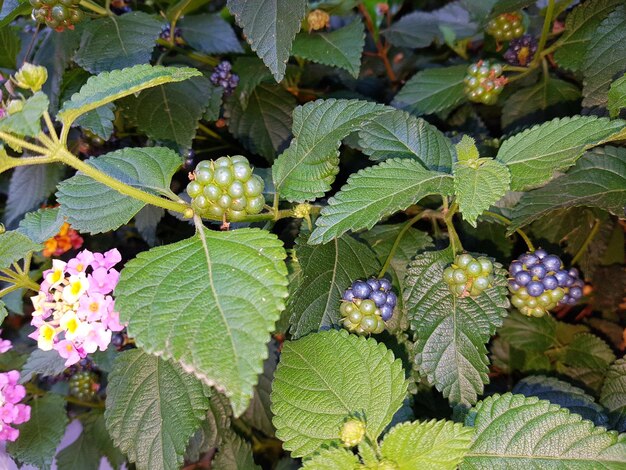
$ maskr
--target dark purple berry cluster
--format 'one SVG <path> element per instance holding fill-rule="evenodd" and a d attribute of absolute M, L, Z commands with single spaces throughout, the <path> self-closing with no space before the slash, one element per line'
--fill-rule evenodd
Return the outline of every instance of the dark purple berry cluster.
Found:
<path fill-rule="evenodd" d="M 239 76 L 233 73 L 231 63 L 227 61 L 223 61 L 215 67 L 210 77 L 210 80 L 213 85 L 223 88 L 225 95 L 230 95 L 238 85 L 239 81 Z"/>
<path fill-rule="evenodd" d="M 514 39 L 510 42 L 509 47 L 504 54 L 504 58 L 509 64 L 517 66 L 527 66 L 533 59 L 538 47 L 538 42 L 532 35 L 525 35 L 517 39 Z"/>
<path fill-rule="evenodd" d="M 577 270 L 573 268 L 569 270 L 563 269 L 563 263 L 559 257 L 548 253 L 542 249 L 526 253 L 510 264 L 509 271 L 510 276 L 509 289 L 512 294 L 511 302 L 522 313 L 529 316 L 540 317 L 560 304 L 574 304 L 582 297 L 584 285 Z"/>
<path fill-rule="evenodd" d="M 392 290 L 391 282 L 387 279 L 370 278 L 366 281 L 360 280 L 354 281 L 351 287 L 344 292 L 340 311 L 342 315 L 344 327 L 358 334 L 374 334 L 382 332 L 385 327 L 385 322 L 392 318 L 397 302 L 397 296 Z"/>
<path fill-rule="evenodd" d="M 174 31 L 173 38 L 172 37 L 171 28 L 169 24 L 168 24 L 163 27 L 161 32 L 159 38 L 169 42 L 172 41 L 176 45 L 181 45 L 185 42 L 182 37 L 182 32 L 180 28 L 176 27 Z"/>

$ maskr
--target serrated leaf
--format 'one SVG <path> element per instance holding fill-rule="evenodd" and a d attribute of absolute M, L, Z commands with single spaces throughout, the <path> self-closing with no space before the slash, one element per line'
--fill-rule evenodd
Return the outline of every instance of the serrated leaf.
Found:
<path fill-rule="evenodd" d="M 24 101 L 22 110 L 11 115 L 7 116 L 0 120 L 0 131 L 11 133 L 23 136 L 29 136 L 33 137 L 38 135 L 41 131 L 41 119 L 44 112 L 48 110 L 49 102 L 47 97 L 43 92 L 38 92 Z"/>
<path fill-rule="evenodd" d="M 194 49 L 207 54 L 243 53 L 243 50 L 235 33 L 231 25 L 224 20 L 219 14 L 199 14 L 201 15 L 187 16 L 183 17 L 179 23 L 183 39 Z"/>
<path fill-rule="evenodd" d="M 626 440 L 615 433 L 594 427 L 591 422 L 587 421 L 563 408 L 535 398 L 507 393 L 501 396 L 495 395 L 487 398 L 471 410 L 465 421 L 466 425 L 474 426 L 476 431 L 471 449 L 461 465 L 460 469 L 527 468 L 549 468 L 560 469 L 593 468 L 614 469 L 623 468 L 626 463 Z"/>
<path fill-rule="evenodd" d="M 29 253 L 35 251 L 39 251 L 42 247 L 41 245 L 36 243 L 25 235 L 17 231 L 7 231 L 7 232 L 0 234 L 0 269 L 10 268 L 11 264 L 23 258 Z"/>
<path fill-rule="evenodd" d="M 107 71 L 148 63 L 157 38 L 161 31 L 162 23 L 147 13 L 136 11 L 119 16 L 109 16 L 90 21 L 89 26 L 83 30 L 80 47 L 74 58 L 75 62 L 86 70 L 94 74 Z"/>
<path fill-rule="evenodd" d="M 585 59 L 583 70 L 584 79 L 583 94 L 583 107 L 607 106 L 608 94 L 611 81 L 626 70 L 626 5 L 622 4 L 604 19 L 598 28 L 594 32 Z"/>
<path fill-rule="evenodd" d="M 145 206 L 144 202 L 124 195 L 109 187 L 79 172 L 74 176 L 64 181 L 58 185 L 57 199 L 61 205 L 61 212 L 76 230 L 91 233 L 101 233 L 113 230 L 125 224 Z M 170 149 L 157 147 L 146 147 L 144 148 L 127 148 L 109 153 L 100 157 L 87 160 L 89 164 L 118 180 L 151 193 L 158 193 L 169 189 L 171 178 L 181 164 L 180 156 Z"/>
<path fill-rule="evenodd" d="M 13 457 L 23 463 L 32 465 L 41 470 L 49 470 L 51 466 L 58 445 L 63 437 L 68 420 L 65 409 L 65 402 L 60 395 L 49 393 L 43 397 L 32 400 L 28 403 L 31 407 L 31 419 L 18 427 L 20 434 L 17 441 L 7 443 L 7 452 Z"/>
<path fill-rule="evenodd" d="M 467 135 L 463 135 L 461 139 L 455 146 L 458 162 L 465 164 L 476 161 L 480 158 L 479 152 L 476 146 L 475 140 Z"/>
<path fill-rule="evenodd" d="M 293 139 L 288 149 L 278 157 L 272 168 L 274 184 L 282 197 L 290 201 L 302 202 L 320 197 L 329 190 L 339 170 L 338 149 L 342 139 L 361 128 L 366 121 L 390 109 L 375 103 L 357 100 L 345 100 L 327 99 L 308 103 L 295 109 L 293 115 Z"/>
<path fill-rule="evenodd" d="M 237 58 L 233 64 L 233 72 L 237 74 L 240 78 L 239 83 L 232 94 L 238 99 L 242 109 L 246 109 L 249 98 L 256 87 L 263 82 L 272 81 L 272 74 L 260 59 L 255 56 L 245 56 Z"/>
<path fill-rule="evenodd" d="M 261 155 L 271 163 L 279 150 L 284 149 L 291 135 L 292 119 L 292 113 L 297 103 L 295 97 L 281 86 L 274 84 L 260 84 L 253 89 L 246 101 L 245 109 L 236 97 L 226 101 L 226 109 L 229 115 L 228 123 L 230 132 L 248 149 L 252 152 Z"/>
<path fill-rule="evenodd" d="M 115 118 L 114 111 L 115 107 L 111 102 L 106 104 L 81 116 L 75 121 L 75 125 L 87 130 L 104 140 L 109 140 L 114 130 L 113 122 Z"/>
<path fill-rule="evenodd" d="M 317 33 L 302 32 L 297 35 L 293 43 L 292 55 L 306 59 L 314 62 L 347 70 L 354 78 L 358 78 L 360 70 L 362 53 L 365 43 L 365 33 L 363 23 L 359 20 L 354 20 L 348 25 L 334 31 Z"/>
<path fill-rule="evenodd" d="M 496 269 L 493 285 L 476 298 L 469 297 L 459 298 L 453 295 L 443 279 L 443 270 L 454 260 L 450 248 L 442 251 L 424 253 L 416 257 L 409 266 L 406 279 L 406 288 L 403 293 L 405 307 L 408 312 L 411 328 L 415 331 L 417 339 L 414 350 L 416 362 L 420 370 L 438 390 L 453 403 L 468 404 L 474 403 L 483 390 L 483 384 L 488 383 L 488 361 L 486 344 L 506 315 L 509 304 L 507 296 L 507 282 L 503 269 Z"/>
<path fill-rule="evenodd" d="M 114 71 L 102 73 L 88 80 L 78 93 L 74 94 L 70 101 L 65 102 L 56 117 L 66 125 L 70 125 L 81 115 L 113 101 L 139 92 L 145 89 L 171 82 L 179 82 L 202 74 L 193 68 L 153 66 L 145 64 Z"/>
<path fill-rule="evenodd" d="M 591 421 L 597 426 L 606 426 L 608 419 L 602 406 L 598 405 L 592 397 L 584 392 L 583 390 L 557 378 L 540 375 L 534 375 L 525 378 L 518 382 L 511 392 L 515 394 L 520 394 L 528 397 L 533 396 L 560 406 Z"/>
<path fill-rule="evenodd" d="M 108 377 L 107 394 L 105 415 L 106 425 L 114 442 L 140 470 L 178 469 L 182 464 L 185 448 L 190 438 L 199 427 L 209 407 L 209 391 L 208 387 L 188 373 L 184 372 L 180 366 L 148 354 L 138 349 L 122 352 L 116 360 L 113 369 Z M 154 423 L 150 427 L 147 423 Z"/>
<path fill-rule="evenodd" d="M 508 166 L 511 173 L 511 186 L 513 190 L 526 190 L 539 185 L 551 179 L 557 170 L 563 170 L 572 166 L 585 150 L 607 141 L 624 129 L 626 122 L 619 120 L 610 120 L 593 116 L 574 116 L 550 121 L 519 133 L 504 141 L 498 152 L 496 159 Z"/>
<path fill-rule="evenodd" d="M 338 443 L 341 426 L 347 417 L 358 412 L 365 418 L 367 435 L 374 440 L 380 435 L 404 400 L 407 388 L 401 361 L 395 360 L 392 352 L 374 340 L 349 334 L 346 330 L 333 330 L 309 335 L 296 341 L 284 342 L 280 362 L 276 372 L 271 399 L 277 436 L 283 441 L 285 449 L 290 450 L 294 457 L 308 456 L 325 444 Z"/>
<path fill-rule="evenodd" d="M 380 449 L 382 457 L 396 463 L 397 470 L 408 470 L 418 468 L 426 468 L 434 470 L 455 470 L 469 448 L 473 433 L 472 429 L 451 421 L 440 421 L 433 420 L 424 422 L 402 423 L 396 426 L 385 436 Z"/>
<path fill-rule="evenodd" d="M 0 27 L 0 68 L 10 69 L 12 70 L 16 69 L 16 59 L 20 49 L 21 41 L 16 29 L 11 27 Z"/>
<path fill-rule="evenodd" d="M 66 369 L 65 365 L 65 361 L 55 350 L 45 351 L 38 349 L 32 351 L 22 369 L 20 375 L 20 383 L 25 383 L 29 381 L 36 375 L 43 377 L 49 377 L 59 375 Z"/>
<path fill-rule="evenodd" d="M 621 432 L 626 431 L 626 359 L 622 358 L 613 363 L 606 374 L 600 397 L 600 403 L 608 410 L 611 426 Z"/>
<path fill-rule="evenodd" d="M 218 393 L 213 393 L 210 399 L 209 411 L 206 418 L 202 423 L 201 426 L 190 440 L 185 453 L 185 460 L 190 461 L 198 461 L 203 453 L 207 452 L 220 445 L 224 438 L 228 436 L 232 418 L 232 410 L 228 399 L 224 396 Z"/>
<path fill-rule="evenodd" d="M 47 208 L 26 214 L 20 223 L 17 230 L 25 235 L 36 243 L 42 243 L 56 235 L 63 224 L 64 220 L 59 208 Z"/>
<path fill-rule="evenodd" d="M 558 209 L 583 206 L 588 207 L 597 207 L 619 216 L 623 216 L 626 203 L 626 149 L 622 148 L 606 146 L 587 152 L 568 173 L 552 181 L 542 188 L 526 193 L 512 211 L 512 224 L 508 230 L 512 230 L 525 225 Z"/>
<path fill-rule="evenodd" d="M 324 207 L 309 241 L 313 244 L 324 243 L 340 236 L 350 230 L 369 229 L 383 218 L 416 203 L 424 197 L 432 194 L 447 195 L 452 192 L 453 181 L 451 175 L 425 170 L 417 160 L 401 159 L 390 159 L 352 175 L 338 193 L 328 200 L 328 206 Z"/>
<path fill-rule="evenodd" d="M 626 107 L 626 74 L 611 83 L 609 91 L 607 96 L 608 100 L 608 109 L 612 118 L 616 117 L 619 113 L 622 108 Z"/>
<path fill-rule="evenodd" d="M 402 109 L 416 115 L 432 114 L 452 109 L 465 100 L 463 80 L 466 74 L 466 65 L 427 69 L 419 72 L 410 79 L 406 83 L 393 99 L 392 106 Z"/>
<path fill-rule="evenodd" d="M 382 160 L 392 158 L 412 158 L 421 162 L 427 169 L 449 173 L 451 172 L 456 153 L 454 147 L 448 138 L 436 128 L 424 120 L 411 115 L 405 111 L 395 110 L 375 117 L 365 124 L 359 132 L 359 145 L 364 153 L 374 160 Z"/>
<path fill-rule="evenodd" d="M 222 443 L 212 464 L 216 470 L 222 469 L 227 470 L 260 470 L 260 466 L 256 465 L 253 459 L 252 450 L 249 444 L 234 433 L 230 431 L 226 440 Z"/>
<path fill-rule="evenodd" d="M 290 331 L 295 339 L 325 327 L 339 323 L 340 317 L 339 308 L 343 293 L 356 279 L 366 279 L 377 273 L 380 267 L 373 252 L 364 244 L 347 235 L 325 244 L 315 246 L 307 244 L 305 238 L 299 238 L 296 243 L 295 252 L 301 268 L 300 281 L 297 288 L 290 297 L 287 306 L 290 317 Z"/>
<path fill-rule="evenodd" d="M 293 41 L 301 26 L 301 22 L 305 15 L 306 9 L 306 0 L 228 0 L 227 7 L 234 16 L 239 26 L 243 28 L 243 32 L 252 49 L 264 62 L 271 71 L 277 82 L 281 81 L 284 76 Z"/>
<path fill-rule="evenodd" d="M 362 468 L 358 457 L 347 449 L 341 448 L 330 448 L 321 450 L 311 458 L 304 461 L 303 463 L 302 470 L 354 470 Z"/>
<path fill-rule="evenodd" d="M 236 415 L 240 415 L 247 407 L 267 352 L 266 344 L 269 340 L 269 334 L 284 308 L 284 299 L 287 295 L 287 270 L 283 261 L 286 255 L 281 243 L 273 234 L 257 229 L 242 229 L 229 232 L 208 231 L 177 243 L 151 249 L 126 264 L 115 292 L 116 304 L 122 320 L 128 323 L 128 331 L 139 346 L 151 353 L 175 360 L 206 383 L 216 387 L 230 398 Z"/>
<path fill-rule="evenodd" d="M 565 28 L 563 34 L 558 42 L 559 47 L 555 51 L 554 57 L 557 63 L 562 67 L 570 70 L 577 71 L 583 67 L 586 52 L 587 52 L 595 31 L 603 19 L 621 3 L 621 0 L 591 0 L 578 5 L 567 17 L 565 23 Z"/>
<path fill-rule="evenodd" d="M 486 210 L 503 197 L 510 187 L 511 177 L 508 168 L 497 160 L 487 159 L 476 168 L 471 164 L 456 163 L 454 171 L 454 191 L 463 219 L 475 227 L 478 217 Z"/>
<path fill-rule="evenodd" d="M 542 352 L 551 347 L 556 343 L 556 333 L 557 323 L 549 314 L 539 318 L 528 318 L 514 309 L 504 321 L 503 325 L 498 331 L 499 336 L 504 340 L 519 349 L 524 350 Z"/>

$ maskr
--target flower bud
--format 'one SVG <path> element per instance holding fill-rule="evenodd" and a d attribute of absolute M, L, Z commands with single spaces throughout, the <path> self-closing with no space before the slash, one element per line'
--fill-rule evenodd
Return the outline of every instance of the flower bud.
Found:
<path fill-rule="evenodd" d="M 24 89 L 28 89 L 34 92 L 39 92 L 46 81 L 47 81 L 48 75 L 47 69 L 42 66 L 37 66 L 29 63 L 25 63 L 14 76 L 13 79 L 16 85 Z"/>
<path fill-rule="evenodd" d="M 325 29 L 330 25 L 330 16 L 327 12 L 317 9 L 310 12 L 307 17 L 309 32 L 318 30 Z"/>
<path fill-rule="evenodd" d="M 358 419 L 354 418 L 349 418 L 343 425 L 340 434 L 340 438 L 344 445 L 348 447 L 352 447 L 358 445 L 363 439 L 365 435 L 366 431 L 366 426 L 364 422 Z"/>
<path fill-rule="evenodd" d="M 24 106 L 24 102 L 21 100 L 10 100 L 6 105 L 5 109 L 8 115 L 12 115 L 14 114 L 22 111 Z"/>

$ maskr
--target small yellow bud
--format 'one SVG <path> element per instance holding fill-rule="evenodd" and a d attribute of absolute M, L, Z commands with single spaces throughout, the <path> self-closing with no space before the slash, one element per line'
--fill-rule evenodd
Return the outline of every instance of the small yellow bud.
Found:
<path fill-rule="evenodd" d="M 307 20 L 309 32 L 318 30 L 325 29 L 330 25 L 330 16 L 327 12 L 317 9 L 310 12 L 307 17 Z"/>
<path fill-rule="evenodd" d="M 183 213 L 183 218 L 187 219 L 191 219 L 194 215 L 194 213 L 193 209 L 189 208 L 186 208 Z"/>
<path fill-rule="evenodd" d="M 302 203 L 297 205 L 294 209 L 294 217 L 299 218 L 305 218 L 309 216 L 310 215 L 310 211 L 312 206 L 308 203 Z"/>
<path fill-rule="evenodd" d="M 42 66 L 37 66 L 29 63 L 25 63 L 15 75 L 14 74 L 13 81 L 18 87 L 31 90 L 34 92 L 39 92 L 46 81 L 47 81 L 48 75 L 47 69 Z"/>
<path fill-rule="evenodd" d="M 10 100 L 6 105 L 5 109 L 8 115 L 12 115 L 16 113 L 20 112 L 23 110 L 24 104 L 22 100 Z"/>
<path fill-rule="evenodd" d="M 358 419 L 354 418 L 350 418 L 344 423 L 340 432 L 340 438 L 344 445 L 348 447 L 352 447 L 358 445 L 363 439 L 365 435 L 366 431 L 366 426 L 364 422 Z"/>

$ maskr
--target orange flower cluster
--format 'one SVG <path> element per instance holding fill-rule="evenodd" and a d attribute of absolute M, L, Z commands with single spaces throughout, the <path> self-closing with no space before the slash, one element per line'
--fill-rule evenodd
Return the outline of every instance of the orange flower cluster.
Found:
<path fill-rule="evenodd" d="M 72 249 L 79 249 L 83 244 L 83 239 L 76 230 L 72 229 L 66 221 L 62 226 L 58 234 L 46 241 L 44 245 L 43 255 L 47 257 L 55 256 L 59 256 Z"/>

